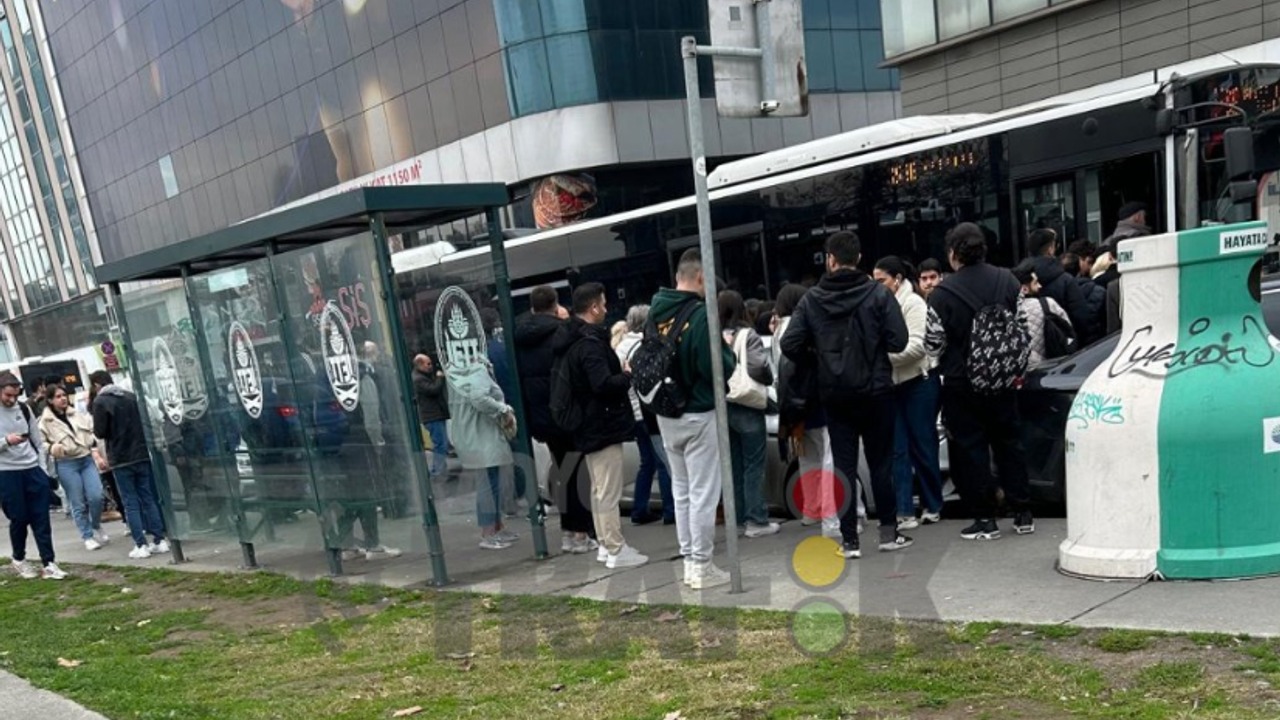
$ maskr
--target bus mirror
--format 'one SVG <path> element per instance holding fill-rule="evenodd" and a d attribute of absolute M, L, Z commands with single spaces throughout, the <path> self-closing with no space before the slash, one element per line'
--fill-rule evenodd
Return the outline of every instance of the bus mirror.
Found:
<path fill-rule="evenodd" d="M 1255 161 L 1252 130 L 1247 127 L 1232 127 L 1225 130 L 1223 134 L 1223 141 L 1227 178 L 1232 181 L 1251 178 L 1255 171 Z"/>
<path fill-rule="evenodd" d="M 1156 127 L 1157 135 L 1162 136 L 1166 136 L 1172 133 L 1176 124 L 1176 114 L 1173 109 L 1163 108 L 1156 112 Z"/>
<path fill-rule="evenodd" d="M 1232 204 L 1252 203 L 1256 199 L 1258 184 L 1256 180 L 1244 180 L 1242 181 L 1231 181 L 1229 188 L 1229 192 Z"/>

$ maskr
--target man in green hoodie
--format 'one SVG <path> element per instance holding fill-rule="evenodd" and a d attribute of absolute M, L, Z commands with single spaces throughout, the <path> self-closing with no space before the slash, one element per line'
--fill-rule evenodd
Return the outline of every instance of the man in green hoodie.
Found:
<path fill-rule="evenodd" d="M 660 332 L 677 337 L 677 368 L 674 379 L 686 390 L 688 401 L 683 413 L 679 418 L 658 417 L 659 428 L 670 463 L 678 539 L 684 562 L 684 583 L 693 589 L 700 590 L 727 584 L 730 580 L 729 574 L 713 564 L 716 510 L 721 494 L 721 473 L 711 361 L 711 345 L 704 302 L 706 285 L 700 252 L 691 248 L 682 255 L 677 268 L 675 289 L 662 288 L 651 302 L 650 317 Z M 736 362 L 731 348 L 720 341 L 717 349 L 722 355 L 725 379 L 731 376 Z M 683 328 L 671 327 L 677 314 L 689 301 L 698 305 Z"/>

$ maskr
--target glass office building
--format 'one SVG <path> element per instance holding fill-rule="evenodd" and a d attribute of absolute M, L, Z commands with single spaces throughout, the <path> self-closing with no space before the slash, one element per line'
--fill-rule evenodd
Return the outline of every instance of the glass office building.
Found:
<path fill-rule="evenodd" d="M 48 0 L 42 3 L 105 263 L 116 261 L 280 208 L 359 185 L 495 181 L 516 187 L 518 201 L 503 220 L 511 227 L 539 227 L 533 198 L 568 194 L 598 213 L 636 207 L 686 192 L 690 187 L 679 40 L 684 34 L 708 38 L 705 3 L 682 0 L 210 0 L 194 3 L 183 0 Z M 780 148 L 899 116 L 896 71 L 883 70 L 878 3 L 873 0 L 804 0 L 813 92 L 808 118 L 717 119 L 711 111 L 707 140 L 712 157 L 733 158 Z"/>

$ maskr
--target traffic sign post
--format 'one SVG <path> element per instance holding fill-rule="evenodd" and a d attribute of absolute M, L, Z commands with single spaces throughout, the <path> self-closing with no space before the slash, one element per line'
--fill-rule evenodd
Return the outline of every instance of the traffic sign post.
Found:
<path fill-rule="evenodd" d="M 723 343 L 719 315 L 718 288 L 709 196 L 698 64 L 698 56 L 716 57 L 717 106 L 721 114 L 732 116 L 773 116 L 807 114 L 807 94 L 799 0 L 709 0 L 713 44 L 718 37 L 749 41 L 753 36 L 757 45 L 700 46 L 692 35 L 683 37 L 681 47 L 685 78 L 690 149 L 693 166 L 700 251 L 705 274 L 711 278 L 705 295 L 710 346 L 728 562 L 732 593 L 743 593 L 739 552 L 723 361 L 719 349 Z M 785 100 L 777 97 L 779 77 L 794 77 L 797 81 Z M 781 9 L 788 22 L 775 22 L 770 13 Z M 745 7 L 751 6 L 754 23 L 747 23 Z M 780 58 L 778 47 L 787 49 Z"/>

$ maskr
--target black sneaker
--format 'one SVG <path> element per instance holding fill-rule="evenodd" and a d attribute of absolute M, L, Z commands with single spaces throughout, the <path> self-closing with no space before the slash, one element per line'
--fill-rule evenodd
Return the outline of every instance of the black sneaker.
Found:
<path fill-rule="evenodd" d="M 1034 520 L 1031 511 L 1023 510 L 1016 514 L 1014 522 L 1014 529 L 1016 534 L 1021 535 L 1031 534 L 1035 532 Z"/>
<path fill-rule="evenodd" d="M 847 559 L 856 559 L 861 557 L 860 544 L 859 539 L 855 536 L 852 541 L 843 542 L 841 546 L 837 549 L 837 554 Z"/>
<path fill-rule="evenodd" d="M 963 539 L 970 540 L 993 540 L 1001 538 L 1001 534 L 995 521 L 989 519 L 987 520 L 977 520 L 971 525 L 962 530 L 961 535 Z"/>
<path fill-rule="evenodd" d="M 889 552 L 904 549 L 914 544 L 912 539 L 900 533 L 896 533 L 893 539 L 880 542 L 879 546 L 879 550 L 883 552 Z"/>

